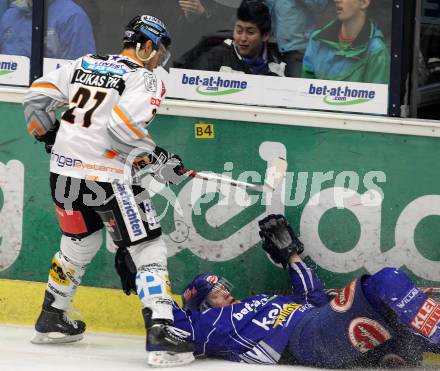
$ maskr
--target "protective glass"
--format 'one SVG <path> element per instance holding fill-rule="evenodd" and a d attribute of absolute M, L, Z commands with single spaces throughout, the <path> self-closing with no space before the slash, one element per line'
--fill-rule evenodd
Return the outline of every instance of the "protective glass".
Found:
<path fill-rule="evenodd" d="M 161 66 L 165 66 L 167 64 L 171 57 L 171 52 L 162 45 L 161 45 L 158 51 L 158 52 L 160 55 L 160 62 Z"/>

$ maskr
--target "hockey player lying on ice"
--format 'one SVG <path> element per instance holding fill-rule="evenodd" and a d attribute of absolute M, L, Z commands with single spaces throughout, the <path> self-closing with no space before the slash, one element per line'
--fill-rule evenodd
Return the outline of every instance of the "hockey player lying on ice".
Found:
<path fill-rule="evenodd" d="M 303 245 L 296 237 L 282 215 L 271 215 L 259 222 L 263 241 L 263 247 L 276 263 L 281 263 L 288 268 L 292 286 L 292 294 L 287 296 L 256 295 L 241 301 L 236 300 L 231 294 L 231 287 L 226 280 L 212 273 L 201 273 L 189 284 L 183 294 L 184 310 L 174 305 L 174 325 L 181 331 L 176 331 L 176 336 L 186 336 L 194 343 L 196 357 L 220 358 L 244 363 L 273 364 L 287 360 L 301 365 L 332 368 L 362 366 L 406 366 L 418 364 L 424 351 L 440 353 L 440 305 L 415 286 L 405 273 L 395 268 L 385 268 L 372 275 L 364 275 L 341 290 L 330 302 L 322 288 L 316 273 L 302 261 L 299 255 L 303 250 Z"/>

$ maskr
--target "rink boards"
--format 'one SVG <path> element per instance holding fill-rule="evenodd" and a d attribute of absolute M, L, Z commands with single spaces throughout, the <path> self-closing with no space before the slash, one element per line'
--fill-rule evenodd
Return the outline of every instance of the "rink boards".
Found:
<path fill-rule="evenodd" d="M 243 180 L 259 183 L 263 182 L 270 159 L 276 156 L 284 156 L 289 164 L 284 184 L 272 196 L 204 184 L 193 179 L 167 189 L 154 188 L 157 194 L 153 197 L 169 250 L 169 268 L 174 292 L 180 292 L 188 280 L 201 271 L 212 270 L 224 275 L 233 283 L 238 297 L 261 291 L 276 292 L 288 289 L 288 280 L 282 269 L 268 261 L 259 244 L 257 222 L 267 213 L 282 213 L 286 215 L 306 246 L 305 259 L 314 264 L 326 287 L 340 287 L 359 274 L 373 272 L 387 265 L 402 267 L 420 286 L 440 286 L 440 256 L 438 231 L 440 226 L 440 203 L 438 162 L 440 155 L 438 123 L 396 120 L 372 116 L 342 115 L 222 105 L 213 106 L 208 103 L 176 102 L 165 105 L 151 127 L 151 133 L 159 145 L 181 156 L 186 166 L 201 171 L 212 171 Z M 0 103 L 0 190 L 0 287 L 0 296 L 20 285 L 18 292 L 27 292 L 14 303 L 22 308 L 35 299 L 34 312 L 38 311 L 44 287 L 33 283 L 21 284 L 14 281 L 46 282 L 51 257 L 58 248 L 60 235 L 54 213 L 48 186 L 48 157 L 39 143 L 35 143 L 26 132 L 21 105 L 15 103 Z M 113 267 L 114 245 L 105 242 L 96 258 L 89 266 L 76 304 L 84 315 L 85 308 L 98 297 L 104 312 L 113 307 L 129 306 L 136 320 L 131 327 L 143 332 L 136 297 L 127 297 L 118 290 L 120 283 Z M 97 291 L 87 296 L 92 287 L 110 289 Z M 13 309 L 6 314 L 0 320 L 13 317 Z"/>

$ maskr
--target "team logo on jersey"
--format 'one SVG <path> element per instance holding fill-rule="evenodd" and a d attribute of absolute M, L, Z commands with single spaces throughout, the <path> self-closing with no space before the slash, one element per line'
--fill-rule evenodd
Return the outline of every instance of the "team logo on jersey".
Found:
<path fill-rule="evenodd" d="M 147 71 L 147 72 L 144 73 L 144 80 L 145 88 L 148 92 L 152 92 L 153 93 L 157 91 L 157 80 L 156 76 L 152 73 Z"/>
<path fill-rule="evenodd" d="M 430 298 L 428 298 L 423 304 L 412 321 L 411 325 L 415 330 L 424 335 L 428 337 L 432 336 L 436 329 L 439 324 L 440 327 L 440 306 L 437 302 Z"/>
<path fill-rule="evenodd" d="M 83 69 L 105 75 L 109 74 L 114 75 L 123 75 L 128 72 L 124 64 L 118 63 L 114 63 L 110 61 L 93 61 L 90 64 L 87 60 L 83 59 L 81 65 Z"/>
<path fill-rule="evenodd" d="M 359 352 L 364 353 L 378 346 L 391 338 L 390 333 L 380 324 L 378 322 L 368 318 L 363 317 L 359 317 L 352 320 L 349 326 L 349 338 L 352 344 Z"/>
<path fill-rule="evenodd" d="M 330 303 L 330 305 L 335 312 L 342 313 L 348 311 L 351 307 L 353 303 L 355 296 L 356 284 L 356 280 L 347 285 L 344 289 L 338 289 L 337 295 Z"/>
<path fill-rule="evenodd" d="M 288 304 L 284 305 L 282 310 L 275 322 L 273 328 L 275 328 L 280 325 L 283 326 L 282 323 L 293 313 L 301 307 L 303 306 L 300 304 L 290 303 L 292 304 Z"/>
<path fill-rule="evenodd" d="M 160 106 L 161 102 L 161 100 L 157 98 L 152 97 L 150 103 L 152 104 L 150 105 Z"/>
<path fill-rule="evenodd" d="M 233 313 L 233 317 L 238 321 L 241 321 L 247 314 L 251 313 L 255 314 L 258 310 L 258 308 L 264 306 L 272 299 L 267 297 L 263 297 L 259 300 L 252 300 L 252 302 L 248 302 L 244 303 L 244 307 L 238 312 Z M 280 305 L 273 303 L 275 310 L 269 312 L 270 319 L 269 322 L 265 316 L 261 322 L 254 319 L 251 321 L 254 323 L 261 327 L 262 327 L 269 331 L 269 327 L 266 325 L 271 325 L 274 323 L 276 316 L 280 313 L 282 309 Z"/>

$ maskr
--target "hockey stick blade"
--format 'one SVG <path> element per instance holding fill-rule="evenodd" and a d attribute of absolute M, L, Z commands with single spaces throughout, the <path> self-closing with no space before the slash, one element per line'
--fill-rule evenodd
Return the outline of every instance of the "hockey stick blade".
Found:
<path fill-rule="evenodd" d="M 287 161 L 283 158 L 279 156 L 273 159 L 270 164 L 267 173 L 265 181 L 266 188 L 267 187 L 273 191 L 279 186 L 283 179 L 285 175 L 287 168 Z"/>

